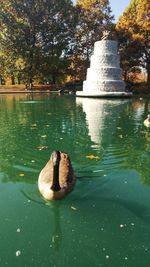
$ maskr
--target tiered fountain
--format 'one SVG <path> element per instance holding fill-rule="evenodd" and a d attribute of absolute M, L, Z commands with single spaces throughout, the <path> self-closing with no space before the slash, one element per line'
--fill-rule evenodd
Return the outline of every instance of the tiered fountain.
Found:
<path fill-rule="evenodd" d="M 95 42 L 94 47 L 94 53 L 91 57 L 90 66 L 87 71 L 87 77 L 83 84 L 83 91 L 77 91 L 76 94 L 77 96 L 90 97 L 125 97 L 133 95 L 129 92 L 125 92 L 125 84 L 121 77 L 122 75 L 122 70 L 120 67 L 120 57 L 118 53 L 117 41 L 113 40 L 109 40 L 104 38 L 103 40 Z"/>

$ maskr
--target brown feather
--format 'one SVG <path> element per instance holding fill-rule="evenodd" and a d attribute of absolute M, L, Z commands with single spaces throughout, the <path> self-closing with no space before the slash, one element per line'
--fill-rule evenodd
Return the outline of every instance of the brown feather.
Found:
<path fill-rule="evenodd" d="M 70 190 L 71 191 L 75 183 L 76 179 L 76 177 L 73 170 L 69 156 L 66 154 L 68 153 L 60 152 L 59 172 L 59 183 L 61 188 L 60 192 L 60 196 L 62 197 L 59 197 L 59 190 L 56 194 L 54 191 L 53 195 L 54 195 L 53 199 L 60 198 L 61 198 L 67 194 Z M 44 190 L 46 190 L 46 191 L 51 188 L 53 179 L 53 162 L 51 158 L 42 170 L 39 176 L 39 182 L 38 180 L 39 190 L 44 197 L 48 199 L 48 197 L 45 197 L 44 194 Z M 63 190 L 63 194 L 62 192 Z"/>

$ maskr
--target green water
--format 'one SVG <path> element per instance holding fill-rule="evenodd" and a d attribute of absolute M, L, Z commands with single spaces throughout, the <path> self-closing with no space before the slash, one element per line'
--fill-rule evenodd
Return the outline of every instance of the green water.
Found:
<path fill-rule="evenodd" d="M 35 95 L 31 96 L 23 95 L 2 95 L 0 99 L 0 266 L 19 267 L 96 267 L 100 266 L 123 267 L 148 267 L 150 260 L 150 174 L 149 170 L 150 162 L 150 130 L 142 124 L 150 107 L 150 101 L 141 99 L 137 100 L 110 100 L 78 98 L 69 96 Z M 40 171 L 48 160 L 52 149 L 64 150 L 69 154 L 78 179 L 74 189 L 64 200 L 48 203 L 43 200 L 38 191 L 37 180 Z"/>

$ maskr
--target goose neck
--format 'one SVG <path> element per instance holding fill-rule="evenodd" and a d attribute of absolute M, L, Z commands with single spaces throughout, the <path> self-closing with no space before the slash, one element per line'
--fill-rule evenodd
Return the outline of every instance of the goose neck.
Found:
<path fill-rule="evenodd" d="M 57 190 L 58 192 L 61 188 L 59 182 L 59 163 L 53 166 L 53 179 L 51 189 L 56 192 Z"/>

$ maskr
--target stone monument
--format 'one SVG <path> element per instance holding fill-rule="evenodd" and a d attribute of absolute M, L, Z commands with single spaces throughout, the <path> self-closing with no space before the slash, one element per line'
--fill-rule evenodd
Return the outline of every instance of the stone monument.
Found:
<path fill-rule="evenodd" d="M 115 40 L 109 40 L 110 36 L 110 32 L 104 32 L 104 34 L 102 40 L 100 41 L 95 42 L 94 47 L 94 53 L 91 57 L 90 64 L 90 68 L 87 69 L 87 74 L 86 81 L 83 82 L 83 91 L 77 91 L 76 94 L 77 96 L 94 97 L 122 97 L 131 96 L 132 94 L 128 92 L 125 92 L 125 84 L 123 80 L 122 79 L 122 70 L 120 67 L 120 57 L 118 54 L 118 48 L 117 41 Z"/>

